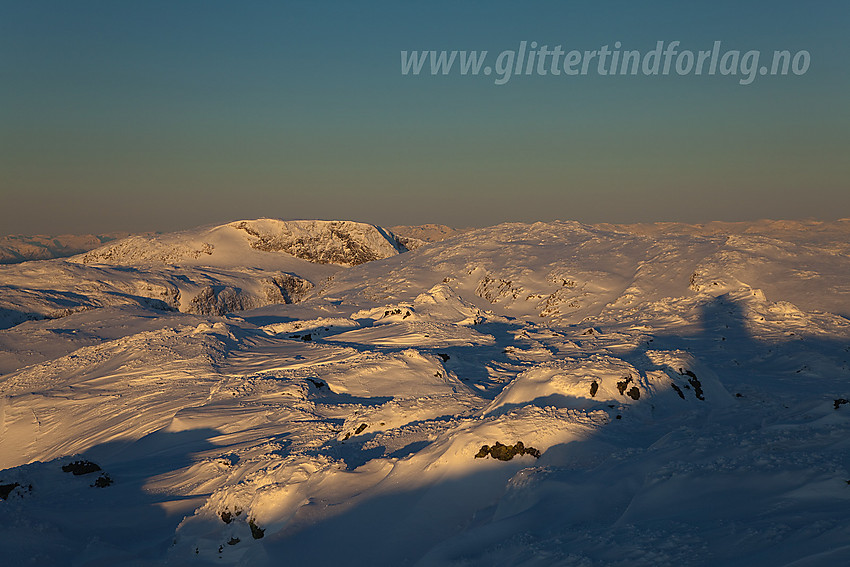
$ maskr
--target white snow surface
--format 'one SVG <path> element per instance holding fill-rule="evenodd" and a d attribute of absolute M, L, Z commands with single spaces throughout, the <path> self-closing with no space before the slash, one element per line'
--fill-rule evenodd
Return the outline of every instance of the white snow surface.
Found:
<path fill-rule="evenodd" d="M 0 267 L 0 539 L 5 565 L 300 565 L 541 566 L 676 565 L 806 566 L 842 564 L 850 550 L 850 223 L 764 222 L 749 224 L 593 226 L 573 222 L 511 223 L 466 232 L 404 252 L 391 232 L 359 222 L 258 220 L 159 236 L 127 239 L 68 260 L 35 261 Z"/>

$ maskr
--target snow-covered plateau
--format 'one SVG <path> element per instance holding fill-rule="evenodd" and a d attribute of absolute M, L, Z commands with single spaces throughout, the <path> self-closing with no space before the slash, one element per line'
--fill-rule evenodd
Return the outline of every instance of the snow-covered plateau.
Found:
<path fill-rule="evenodd" d="M 850 539 L 850 221 L 763 221 L 750 223 L 587 225 L 575 222 L 511 223 L 463 232 L 433 225 L 403 234 L 359 222 L 258 219 L 167 234 L 130 236 L 66 259 L 38 260 L 0 266 L 0 545 L 3 565 L 144 566 L 164 565 L 675 566 L 829 566 L 847 564 Z"/>

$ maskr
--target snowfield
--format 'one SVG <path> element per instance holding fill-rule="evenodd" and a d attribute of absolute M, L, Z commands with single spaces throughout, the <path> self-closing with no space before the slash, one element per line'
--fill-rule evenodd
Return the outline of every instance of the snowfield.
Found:
<path fill-rule="evenodd" d="M 433 225 L 401 234 L 361 222 L 258 219 L 161 235 L 131 236 L 73 257 L 0 266 L 0 539 L 5 565 L 238 565 L 601 566 L 718 565 L 807 567 L 845 564 L 850 542 L 850 222 L 763 221 L 752 223 L 585 225 L 577 222 L 511 223 L 464 232 Z"/>

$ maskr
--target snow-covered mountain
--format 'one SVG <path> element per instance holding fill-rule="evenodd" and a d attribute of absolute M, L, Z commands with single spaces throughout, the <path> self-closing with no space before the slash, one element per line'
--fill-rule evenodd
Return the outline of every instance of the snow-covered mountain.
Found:
<path fill-rule="evenodd" d="M 850 222 L 798 222 L 692 225 L 586 225 L 574 222 L 511 223 L 459 233 L 403 253 L 392 233 L 367 224 L 259 220 L 117 243 L 67 261 L 30 262 L 0 268 L 0 299 L 8 321 L 0 334 L 0 541 L 9 561 L 47 564 L 224 565 L 333 564 L 362 565 L 839 565 L 848 551 L 850 483 Z"/>
<path fill-rule="evenodd" d="M 395 255 L 406 250 L 390 231 L 374 225 L 349 221 L 286 221 L 274 219 L 259 219 L 238 221 L 219 226 L 156 236 L 133 236 L 83 254 L 74 260 L 86 264 L 140 265 L 149 264 L 167 264 L 217 266 L 252 265 L 267 266 L 292 257 L 316 263 L 351 266 Z"/>
<path fill-rule="evenodd" d="M 373 225 L 348 221 L 289 221 L 259 219 L 160 235 L 136 235 L 121 239 L 63 261 L 28 263 L 0 268 L 6 290 L 0 297 L 0 328 L 35 319 L 52 319 L 97 307 L 138 304 L 192 313 L 220 315 L 276 303 L 291 303 L 303 299 L 314 287 L 344 266 L 351 266 L 396 255 L 406 250 L 391 232 Z"/>
<path fill-rule="evenodd" d="M 39 260 L 66 257 L 82 253 L 102 246 L 104 243 L 129 236 L 129 233 L 109 233 L 105 234 L 63 235 L 50 236 L 46 235 L 12 235 L 0 236 L 0 264 L 10 264 L 34 260 Z"/>

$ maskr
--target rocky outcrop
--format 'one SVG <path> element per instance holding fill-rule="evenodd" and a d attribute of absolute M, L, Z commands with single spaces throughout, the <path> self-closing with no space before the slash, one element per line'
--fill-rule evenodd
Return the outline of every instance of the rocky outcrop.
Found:
<path fill-rule="evenodd" d="M 241 221 L 230 225 L 245 232 L 251 237 L 249 241 L 251 247 L 257 250 L 268 252 L 283 252 L 302 259 L 321 264 L 333 264 L 351 266 L 389 257 L 408 250 L 395 235 L 384 229 L 373 225 L 348 221 L 281 221 L 262 220 L 258 221 Z"/>

